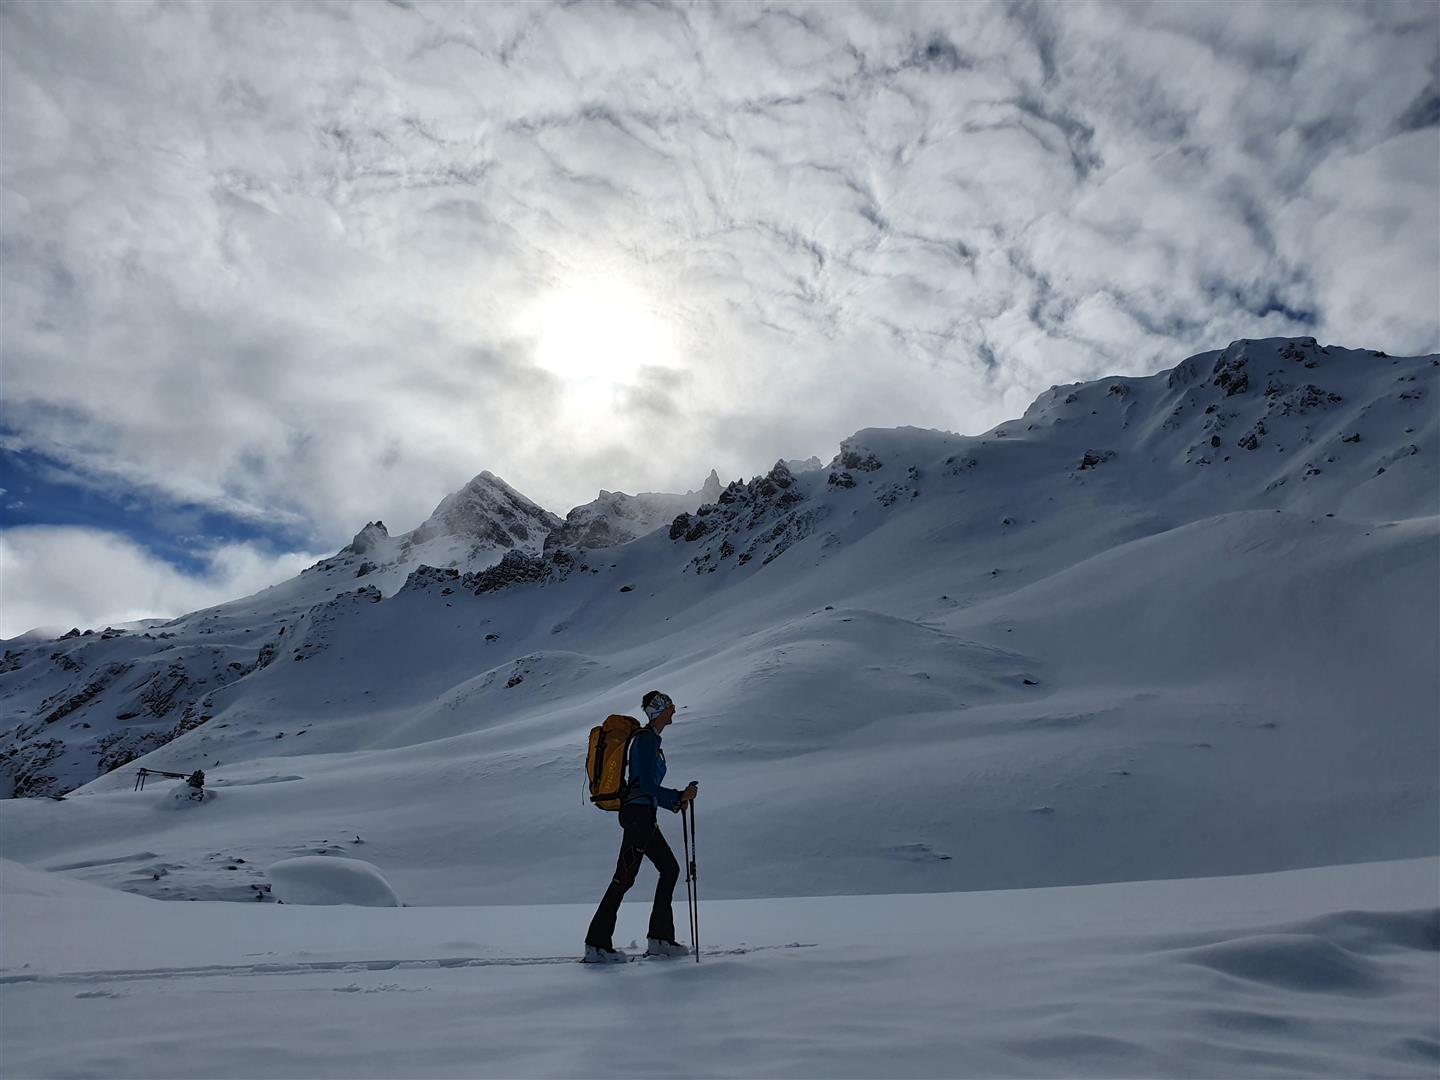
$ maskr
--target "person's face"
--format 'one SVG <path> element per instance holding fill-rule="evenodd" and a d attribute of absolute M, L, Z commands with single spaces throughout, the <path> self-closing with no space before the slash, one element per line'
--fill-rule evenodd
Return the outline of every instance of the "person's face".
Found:
<path fill-rule="evenodd" d="M 675 707 L 672 701 L 652 722 L 657 731 L 662 730 L 673 721 L 675 713 Z"/>

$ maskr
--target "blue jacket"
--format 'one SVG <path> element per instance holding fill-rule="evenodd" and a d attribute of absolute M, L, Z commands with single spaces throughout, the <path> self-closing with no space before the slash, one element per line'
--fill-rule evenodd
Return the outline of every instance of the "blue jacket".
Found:
<path fill-rule="evenodd" d="M 661 786 L 667 770 L 659 732 L 647 725 L 634 736 L 630 744 L 628 763 L 629 785 L 625 805 L 656 805 L 672 811 L 678 807 L 681 794 L 679 790 Z"/>

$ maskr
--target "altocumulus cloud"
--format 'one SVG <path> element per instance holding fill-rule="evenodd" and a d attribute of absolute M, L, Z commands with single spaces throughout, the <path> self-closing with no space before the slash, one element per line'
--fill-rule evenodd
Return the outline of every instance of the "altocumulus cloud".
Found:
<path fill-rule="evenodd" d="M 12 2 L 1 7 L 4 448 L 42 456 L 83 484 L 107 484 L 256 521 L 304 522 L 312 548 L 333 548 L 375 516 L 407 528 L 483 467 L 560 513 L 602 488 L 685 490 L 716 465 L 726 477 L 753 473 L 780 456 L 825 455 L 859 426 L 909 424 L 978 431 L 1019 412 L 1050 383 L 1151 370 L 1240 336 L 1300 333 L 1402 353 L 1438 348 L 1440 99 L 1435 5 L 1047 4 L 780 5 L 74 4 Z"/>

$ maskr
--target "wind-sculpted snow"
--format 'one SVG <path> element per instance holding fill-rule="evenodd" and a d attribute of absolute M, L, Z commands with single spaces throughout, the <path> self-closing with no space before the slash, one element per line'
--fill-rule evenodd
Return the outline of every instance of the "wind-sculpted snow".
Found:
<path fill-rule="evenodd" d="M 262 882 L 241 876 L 313 843 L 359 836 L 407 901 L 425 904 L 589 899 L 613 868 L 612 827 L 578 792 L 584 731 L 609 712 L 635 713 L 646 690 L 664 688 L 682 706 L 665 745 L 676 780 L 702 779 L 710 896 L 966 890 L 1230 873 L 1430 854 L 1440 848 L 1440 736 L 1432 722 L 1440 695 L 1440 613 L 1432 584 L 1440 571 L 1437 358 L 1388 357 L 1296 340 L 1237 342 L 1149 378 L 1115 378 L 1047 390 L 1023 416 L 975 437 L 909 428 L 860 430 L 822 468 L 798 472 L 783 462 L 648 533 L 607 548 L 514 546 L 485 566 L 411 565 L 400 589 L 355 574 L 374 548 L 251 597 L 138 633 L 7 644 L 0 694 L 21 726 L 65 708 L 62 718 L 23 735 L 37 794 L 86 784 L 65 801 L 7 806 L 0 837 L 20 858 L 88 864 L 74 873 L 168 897 L 237 895 Z M 170 821 L 161 844 L 152 805 L 130 790 L 138 763 L 180 772 L 203 766 L 224 798 Z M 96 758 L 70 741 L 109 736 L 143 697 L 165 712 L 152 729 L 179 736 L 97 780 Z M 159 880 L 108 860 L 145 849 L 167 870 Z M 115 663 L 132 667 L 85 698 Z M 175 732 L 190 706 L 199 726 Z"/>
<path fill-rule="evenodd" d="M 301 856 L 278 861 L 265 869 L 277 899 L 290 904 L 325 906 L 345 904 L 368 907 L 401 907 L 401 901 L 378 867 L 364 860 L 331 856 Z"/>

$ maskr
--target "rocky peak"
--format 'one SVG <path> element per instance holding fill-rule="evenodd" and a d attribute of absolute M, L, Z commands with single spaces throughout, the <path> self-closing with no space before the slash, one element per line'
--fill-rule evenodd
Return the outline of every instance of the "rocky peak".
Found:
<path fill-rule="evenodd" d="M 561 519 L 537 505 L 489 471 L 484 471 L 458 490 L 442 500 L 428 519 L 406 537 L 414 544 L 422 544 L 436 537 L 450 536 L 473 541 L 487 541 L 503 548 L 524 545 L 538 547 L 544 536 L 561 524 Z"/>
<path fill-rule="evenodd" d="M 355 536 L 346 550 L 357 555 L 363 555 L 371 552 L 377 548 L 382 540 L 389 540 L 389 535 L 383 521 L 368 522 Z"/>
<path fill-rule="evenodd" d="M 702 503 L 714 502 L 719 497 L 722 487 L 717 470 L 712 469 L 699 492 Z"/>

